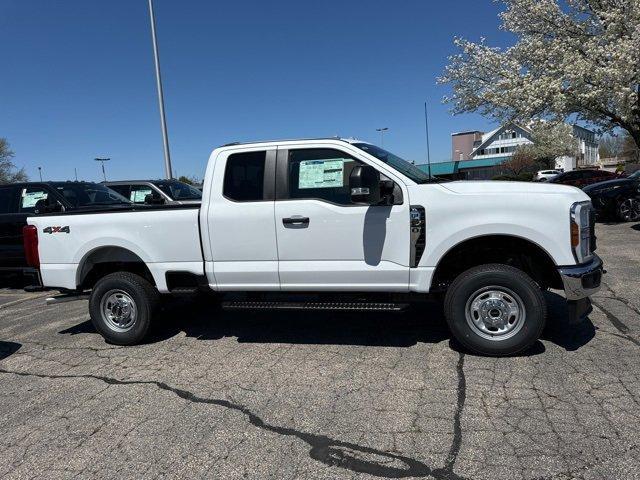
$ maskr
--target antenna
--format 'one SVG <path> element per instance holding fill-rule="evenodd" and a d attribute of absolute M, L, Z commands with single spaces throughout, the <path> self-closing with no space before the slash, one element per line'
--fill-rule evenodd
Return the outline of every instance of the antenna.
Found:
<path fill-rule="evenodd" d="M 426 100 L 424 104 L 425 120 L 426 139 L 427 145 L 427 156 L 428 172 L 430 178 L 431 176 L 431 172 L 430 153 L 429 136 L 428 119 L 427 104 Z"/>

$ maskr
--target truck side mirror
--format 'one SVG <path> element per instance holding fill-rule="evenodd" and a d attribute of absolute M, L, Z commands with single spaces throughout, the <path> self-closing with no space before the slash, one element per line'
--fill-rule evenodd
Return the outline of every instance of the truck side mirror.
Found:
<path fill-rule="evenodd" d="M 155 196 L 152 194 L 147 194 L 144 199 L 144 203 L 148 205 L 161 205 L 165 203 L 165 202 L 164 198 L 159 196 Z"/>
<path fill-rule="evenodd" d="M 379 203 L 381 199 L 380 176 L 379 172 L 371 166 L 367 165 L 357 165 L 352 169 L 349 179 L 349 185 L 351 200 L 354 204 L 369 205 L 375 205 Z"/>

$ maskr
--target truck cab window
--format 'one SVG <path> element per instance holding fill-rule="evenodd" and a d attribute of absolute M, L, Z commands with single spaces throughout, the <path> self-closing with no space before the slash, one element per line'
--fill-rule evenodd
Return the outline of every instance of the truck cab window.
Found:
<path fill-rule="evenodd" d="M 128 185 L 122 184 L 124 185 L 109 185 L 108 188 L 115 191 L 121 195 L 126 198 L 130 198 L 130 186 Z"/>
<path fill-rule="evenodd" d="M 160 194 L 147 185 L 132 185 L 131 187 L 129 199 L 132 202 L 136 204 L 144 204 L 146 196 L 151 194 L 153 198 L 159 198 Z"/>
<path fill-rule="evenodd" d="M 266 152 L 264 151 L 255 152 L 239 153 L 230 155 L 227 160 L 223 188 L 223 195 L 230 200 L 239 201 L 259 201 L 263 200 L 265 166 Z"/>
<path fill-rule="evenodd" d="M 352 205 L 349 188 L 349 176 L 354 167 L 362 163 L 346 153 L 332 149 L 300 149 L 289 151 L 288 174 L 289 199 L 318 199 L 341 205 Z"/>
<path fill-rule="evenodd" d="M 44 200 L 48 198 L 48 192 L 40 187 L 28 187 L 22 189 L 20 201 L 20 211 L 25 212 L 34 213 L 36 204 L 39 200 Z"/>

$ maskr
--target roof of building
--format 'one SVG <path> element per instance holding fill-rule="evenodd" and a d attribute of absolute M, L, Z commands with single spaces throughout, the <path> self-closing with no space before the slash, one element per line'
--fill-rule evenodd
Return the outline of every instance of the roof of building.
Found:
<path fill-rule="evenodd" d="M 451 136 L 463 135 L 474 134 L 478 133 L 483 134 L 484 132 L 477 130 L 468 130 L 470 131 L 465 131 L 455 132 L 451 133 Z"/>
<path fill-rule="evenodd" d="M 431 173 L 434 175 L 448 175 L 457 173 L 468 169 L 477 168 L 490 167 L 502 164 L 505 161 L 511 157 L 507 156 L 503 156 L 501 157 L 496 157 L 484 159 L 455 161 L 434 163 L 431 164 Z M 425 172 L 429 172 L 429 166 L 426 164 L 421 164 L 416 166 Z"/>

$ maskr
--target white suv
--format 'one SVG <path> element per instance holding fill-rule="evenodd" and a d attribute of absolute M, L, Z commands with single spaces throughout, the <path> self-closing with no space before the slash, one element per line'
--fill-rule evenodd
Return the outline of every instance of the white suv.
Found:
<path fill-rule="evenodd" d="M 549 180 L 550 179 L 555 177 L 561 173 L 563 173 L 559 170 L 542 170 L 538 171 L 535 177 L 535 181 L 539 181 L 544 182 Z"/>

